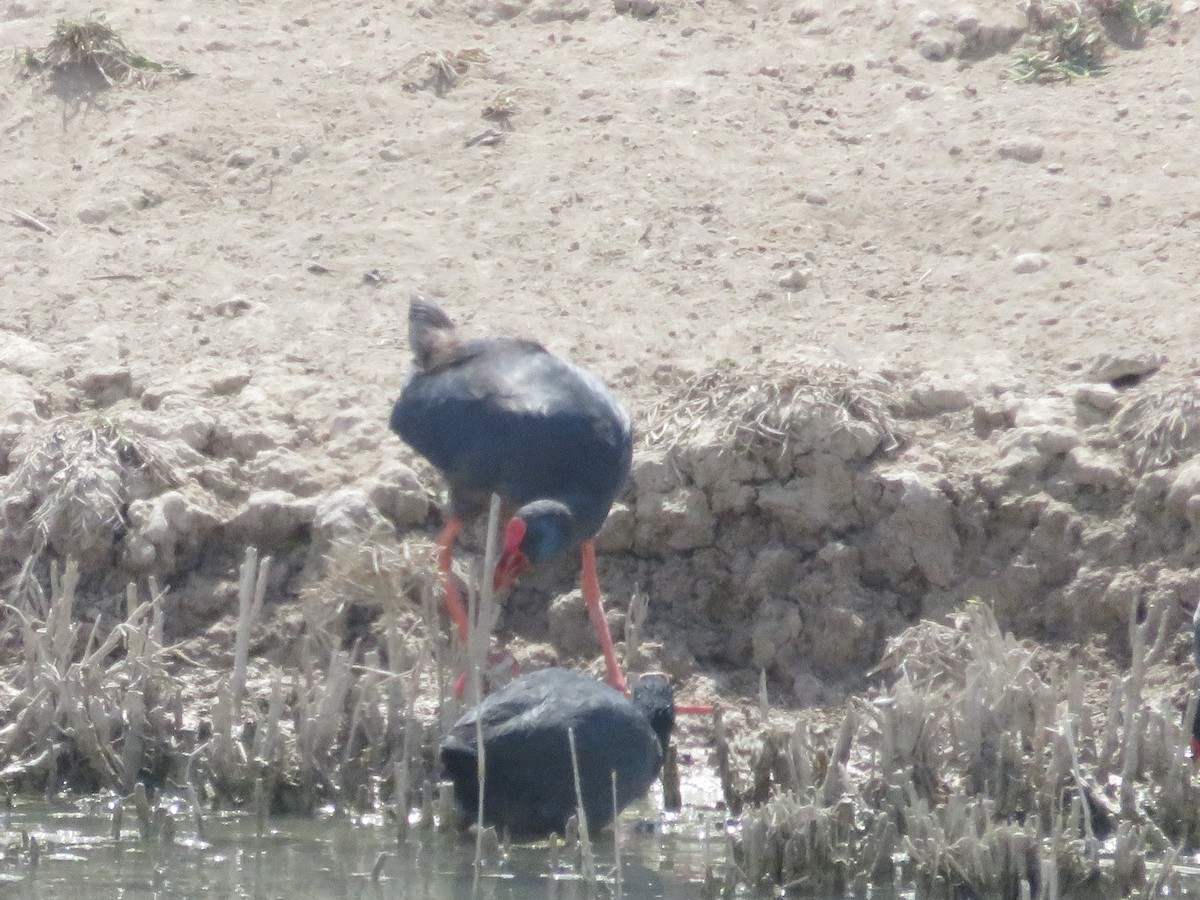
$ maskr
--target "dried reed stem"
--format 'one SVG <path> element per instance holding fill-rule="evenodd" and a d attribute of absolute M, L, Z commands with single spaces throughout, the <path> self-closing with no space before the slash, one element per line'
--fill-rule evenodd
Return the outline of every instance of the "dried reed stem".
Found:
<path fill-rule="evenodd" d="M 235 637 L 233 670 L 230 688 L 233 699 L 233 713 L 235 718 L 240 720 L 242 703 L 245 691 L 251 631 L 261 611 L 264 601 L 271 558 L 266 556 L 259 562 L 257 548 L 249 547 L 246 551 L 240 572 L 238 595 L 238 618 Z"/>
<path fill-rule="evenodd" d="M 582 855 L 583 873 L 586 882 L 594 888 L 597 878 L 593 851 L 590 840 L 589 828 L 583 799 L 574 728 L 568 727 L 568 739 L 577 803 L 577 811 L 580 843 Z"/>
<path fill-rule="evenodd" d="M 621 842 L 620 831 L 616 826 L 614 818 L 613 837 L 614 847 L 615 881 L 615 897 L 619 900 L 623 895 L 623 889 L 620 847 Z M 617 773 L 614 769 L 610 774 L 612 807 L 614 814 L 618 808 Z"/>
<path fill-rule="evenodd" d="M 640 641 L 643 628 L 648 617 L 649 597 L 639 589 L 634 590 L 626 615 L 626 646 L 625 659 L 627 669 L 637 668 Z"/>
<path fill-rule="evenodd" d="M 468 695 L 472 704 L 477 705 L 482 699 L 482 673 L 485 667 L 491 632 L 494 622 L 494 587 L 492 577 L 496 565 L 498 549 L 498 531 L 501 503 L 499 495 L 492 494 L 489 513 L 483 571 L 478 583 L 478 591 L 471 591 L 468 618 Z M 475 723 L 476 735 L 478 797 L 476 823 L 476 839 L 473 887 L 477 892 L 481 874 L 484 833 L 484 804 L 486 777 L 486 752 L 482 727 L 483 715 L 477 715 Z M 478 611 L 474 601 L 478 597 Z"/>

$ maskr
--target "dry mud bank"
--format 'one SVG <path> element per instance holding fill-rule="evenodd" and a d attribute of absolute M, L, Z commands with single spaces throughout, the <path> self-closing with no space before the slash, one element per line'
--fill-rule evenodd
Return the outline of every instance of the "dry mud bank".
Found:
<path fill-rule="evenodd" d="M 1130 608 L 1156 604 L 1191 609 L 1197 596 L 1195 533 L 1200 485 L 1193 462 L 1195 402 L 1193 383 L 1157 374 L 1158 356 L 1101 357 L 1053 395 L 1031 396 L 977 379 L 910 379 L 827 364 L 721 367 L 698 375 L 665 368 L 654 375 L 656 401 L 638 410 L 640 441 L 631 480 L 599 537 L 602 576 L 617 629 L 634 594 L 649 599 L 648 636 L 659 663 L 683 680 L 704 673 L 712 688 L 746 694 L 764 669 L 780 702 L 803 705 L 842 698 L 879 659 L 885 641 L 924 617 L 940 620 L 974 596 L 993 606 L 1002 625 L 1025 637 L 1126 647 Z M 199 636 L 230 613 L 243 551 L 251 546 L 274 559 L 266 595 L 268 615 L 295 622 L 295 600 L 306 595 L 367 612 L 350 616 L 360 634 L 387 605 L 418 609 L 422 582 L 386 565 L 411 566 L 440 522 L 438 478 L 385 429 L 386 404 L 296 377 L 274 381 L 268 373 L 196 373 L 169 389 L 144 384 L 127 366 L 83 371 L 49 390 L 11 369 L 4 375 L 9 405 L 0 446 L 4 519 L 2 566 L 19 596 L 46 594 L 50 560 L 76 559 L 80 570 L 76 615 L 87 621 L 119 615 L 128 581 L 165 586 L 165 627 L 171 641 Z M 585 660 L 593 655 L 571 559 L 529 578 L 507 599 L 500 629 L 539 659 Z"/>

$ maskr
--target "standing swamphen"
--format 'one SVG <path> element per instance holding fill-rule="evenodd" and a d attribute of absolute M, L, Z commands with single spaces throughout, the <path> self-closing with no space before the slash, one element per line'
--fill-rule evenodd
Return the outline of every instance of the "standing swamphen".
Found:
<path fill-rule="evenodd" d="M 629 415 L 596 377 L 548 352 L 537 342 L 510 338 L 462 340 L 448 316 L 431 300 L 414 296 L 409 309 L 409 337 L 415 365 L 392 412 L 390 428 L 441 471 L 450 486 L 451 517 L 438 539 L 445 603 L 465 641 L 468 617 L 451 577 L 452 546 L 466 520 L 486 510 L 491 493 L 499 495 L 511 517 L 504 532 L 503 550 L 493 577 L 497 590 L 508 588 L 528 568 L 578 545 L 582 560 L 581 589 L 606 660 L 609 683 L 623 692 L 625 684 L 602 607 L 593 541 L 631 469 L 632 435 Z"/>
<path fill-rule="evenodd" d="M 483 821 L 517 838 L 535 838 L 563 832 L 568 819 L 577 812 L 577 799 L 567 729 L 574 731 L 581 794 L 589 828 L 598 830 L 613 821 L 622 809 L 645 794 L 660 771 L 676 716 L 671 686 L 665 675 L 643 674 L 629 699 L 618 691 L 582 673 L 559 669 L 547 669 L 520 677 L 488 697 L 456 723 L 441 744 L 441 760 L 454 785 L 456 803 L 464 820 L 474 823 L 478 811 L 477 720 L 481 720 L 485 760 Z M 612 774 L 616 772 L 616 808 L 614 810 Z"/>

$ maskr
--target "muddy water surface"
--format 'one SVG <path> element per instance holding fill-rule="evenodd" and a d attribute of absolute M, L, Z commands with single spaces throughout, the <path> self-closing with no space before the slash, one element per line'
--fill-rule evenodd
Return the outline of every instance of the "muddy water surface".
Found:
<path fill-rule="evenodd" d="M 240 812 L 207 816 L 199 830 L 182 802 L 175 813 L 180 823 L 172 841 L 156 836 L 145 842 L 127 815 L 116 838 L 111 800 L 91 799 L 58 806 L 20 801 L 0 817 L 0 898 L 15 900 L 72 900 L 76 898 L 238 898 L 242 900 L 360 900 L 462 900 L 475 896 L 492 900 L 579 900 L 620 896 L 632 900 L 690 900 L 704 896 L 706 870 L 722 878 L 727 845 L 724 818 L 712 810 L 687 809 L 682 815 L 660 820 L 651 804 L 628 810 L 619 823 L 620 893 L 615 878 L 614 834 L 608 830 L 593 842 L 599 881 L 594 890 L 580 875 L 578 851 L 546 844 L 511 847 L 502 858 L 495 853 L 484 862 L 477 889 L 474 885 L 474 840 L 468 835 L 413 828 L 404 844 L 396 841 L 394 822 L 383 816 L 325 816 L 268 820 L 261 835 L 254 817 Z M 1200 898 L 1200 867 L 1195 856 L 1177 860 L 1174 897 Z M 909 884 L 868 889 L 871 900 L 919 898 L 923 893 Z M 836 900 L 824 895 L 796 893 L 810 900 Z M 741 888 L 736 896 L 755 896 Z"/>
<path fill-rule="evenodd" d="M 309 898 L 418 898 L 454 900 L 472 896 L 474 841 L 468 836 L 415 828 L 404 845 L 396 841 L 394 823 L 381 816 L 350 817 L 330 815 L 309 819 L 271 819 L 260 837 L 254 817 L 239 813 L 207 817 L 199 831 L 181 803 L 174 840 L 141 840 L 136 821 L 125 815 L 119 839 L 113 837 L 112 802 L 96 799 L 60 807 L 19 801 L 0 823 L 0 898 L 155 898 L 229 897 L 298 900 Z M 680 900 L 699 896 L 707 867 L 719 872 L 725 852 L 724 821 L 713 814 L 686 813 L 681 818 L 650 824 L 651 809 L 634 809 L 621 818 L 619 834 L 623 896 L 636 900 Z M 577 852 L 540 845 L 511 848 L 506 859 L 490 858 L 483 867 L 478 896 L 492 898 L 584 898 L 591 894 L 579 874 Z M 604 882 L 594 896 L 614 895 L 614 836 L 608 831 L 593 842 L 597 865 Z M 20 848 L 25 835 L 38 843 L 36 863 Z"/>

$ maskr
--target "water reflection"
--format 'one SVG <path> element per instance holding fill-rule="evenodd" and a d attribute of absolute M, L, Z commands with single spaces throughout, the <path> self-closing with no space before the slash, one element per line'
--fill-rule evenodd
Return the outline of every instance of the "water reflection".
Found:
<path fill-rule="evenodd" d="M 414 829 L 405 844 L 395 842 L 393 825 L 381 817 L 272 820 L 260 838 L 253 818 L 242 813 L 208 817 L 198 832 L 182 805 L 175 817 L 180 821 L 172 843 L 157 838 L 143 842 L 127 816 L 119 839 L 113 838 L 111 806 L 100 800 L 90 800 L 62 809 L 39 803 L 19 803 L 4 818 L 0 832 L 0 897 L 33 900 L 84 897 L 226 897 L 300 900 L 308 898 L 460 900 L 472 895 L 474 840 L 461 835 Z M 724 821 L 717 813 L 689 811 L 685 816 L 646 828 L 637 815 L 652 812 L 634 807 L 620 820 L 622 896 L 636 900 L 697 898 L 707 867 L 719 864 L 725 853 Z M 538 898 L 565 900 L 595 896 L 579 876 L 575 851 L 539 845 L 512 847 L 507 859 L 490 858 L 483 867 L 478 896 L 500 900 Z M 598 896 L 615 894 L 614 834 L 606 832 L 593 841 L 597 867 L 605 879 Z M 22 846 L 23 834 L 36 841 L 36 852 L 28 841 Z"/>

